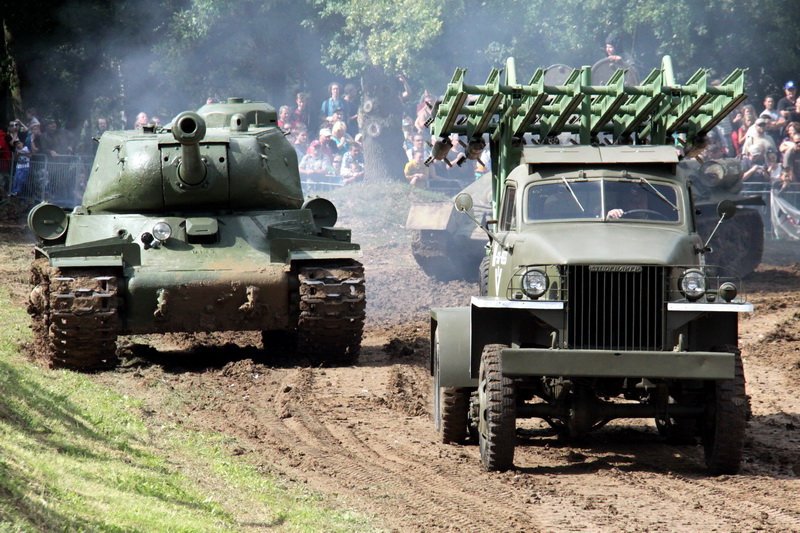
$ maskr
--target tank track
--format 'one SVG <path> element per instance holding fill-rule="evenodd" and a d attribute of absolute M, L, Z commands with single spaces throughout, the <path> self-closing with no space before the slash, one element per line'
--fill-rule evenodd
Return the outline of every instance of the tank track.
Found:
<path fill-rule="evenodd" d="M 364 268 L 360 263 L 353 261 L 345 265 L 329 263 L 313 264 L 301 266 L 298 271 L 300 301 L 297 334 L 297 356 L 306 357 L 315 363 L 327 366 L 346 365 L 356 363 L 359 354 L 366 308 Z"/>
<path fill-rule="evenodd" d="M 36 355 L 43 358 L 52 368 L 66 368 L 78 370 L 95 370 L 112 368 L 117 364 L 116 341 L 119 331 L 117 278 L 110 269 L 60 269 L 51 267 L 46 259 L 39 259 L 32 266 L 31 280 L 34 287 L 29 298 L 28 312 L 32 315 Z"/>

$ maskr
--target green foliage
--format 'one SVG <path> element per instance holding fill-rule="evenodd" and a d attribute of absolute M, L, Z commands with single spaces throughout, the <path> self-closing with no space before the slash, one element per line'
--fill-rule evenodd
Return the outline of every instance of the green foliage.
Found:
<path fill-rule="evenodd" d="M 428 50 L 431 42 L 440 32 L 442 24 L 441 17 L 446 2 L 422 0 L 401 0 L 397 2 L 386 0 L 314 0 L 319 21 L 305 20 L 304 25 L 330 31 L 330 44 L 322 50 L 322 62 L 332 71 L 348 77 L 357 77 L 370 67 L 378 67 L 387 73 L 409 73 L 418 57 Z"/>
<path fill-rule="evenodd" d="M 98 0 L 40 0 L 35 11 L 17 3 L 3 14 L 12 39 L 10 50 L 18 67 L 24 104 L 76 124 L 87 117 L 116 116 L 124 109 L 131 115 L 141 108 L 167 115 L 200 105 L 208 95 L 261 98 L 277 103 L 290 102 L 294 91 L 325 87 L 332 73 L 354 79 L 375 66 L 390 75 L 400 73 L 409 78 L 415 91 L 442 87 L 457 66 L 470 68 L 479 81 L 491 67 L 502 67 L 507 56 L 515 56 L 521 75 L 557 63 L 575 67 L 592 64 L 603 57 L 604 38 L 613 30 L 621 34 L 642 76 L 658 65 L 663 54 L 671 54 L 679 81 L 689 78 L 698 68 L 712 68 L 719 77 L 737 68 L 748 68 L 748 90 L 751 94 L 780 93 L 783 82 L 800 72 L 800 17 L 795 17 L 796 0 L 710 0 L 703 2 L 680 0 L 494 0 L 309 0 L 291 3 L 274 0 L 152 0 L 144 10 L 139 3 Z M 0 82 L 7 93 L 12 76 L 7 69 L 0 70 Z M 5 68 L 11 63 L 4 57 L 0 61 Z"/>

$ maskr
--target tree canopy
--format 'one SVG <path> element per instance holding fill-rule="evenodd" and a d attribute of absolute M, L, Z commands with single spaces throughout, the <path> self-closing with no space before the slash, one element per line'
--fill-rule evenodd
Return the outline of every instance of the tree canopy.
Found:
<path fill-rule="evenodd" d="M 800 20 L 794 0 L 708 0 L 702 3 L 685 0 L 491 0 L 297 0 L 149 0 L 145 2 L 98 0 L 38 0 L 35 11 L 18 3 L 2 12 L 5 35 L 0 75 L 5 114 L 20 113 L 14 106 L 36 106 L 40 112 L 65 119 L 74 125 L 103 114 L 118 119 L 123 110 L 129 116 L 141 109 L 169 117 L 174 113 L 201 105 L 208 96 L 240 96 L 271 101 L 275 105 L 292 102 L 294 91 L 311 91 L 313 105 L 325 97 L 325 87 L 331 80 L 356 80 L 366 72 L 379 70 L 389 78 L 403 73 L 417 94 L 424 88 L 440 93 L 456 66 L 470 68 L 469 79 L 481 83 L 491 66 L 502 67 L 506 57 L 515 55 L 521 75 L 552 64 L 591 65 L 603 56 L 604 39 L 615 31 L 644 74 L 659 64 L 662 54 L 671 54 L 680 81 L 688 78 L 698 68 L 711 68 L 721 77 L 736 68 L 747 68 L 748 93 L 761 99 L 767 93 L 779 95 L 784 81 L 800 76 Z"/>

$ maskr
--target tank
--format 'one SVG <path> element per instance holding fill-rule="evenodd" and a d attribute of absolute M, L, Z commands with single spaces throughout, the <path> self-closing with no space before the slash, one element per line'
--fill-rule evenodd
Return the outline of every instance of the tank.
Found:
<path fill-rule="evenodd" d="M 761 213 L 756 207 L 765 205 L 761 196 L 749 196 L 743 192 L 742 169 L 740 160 L 733 158 L 726 158 L 704 161 L 700 158 L 683 159 L 678 168 L 691 180 L 693 196 L 697 213 L 696 220 L 698 233 L 706 243 L 713 233 L 715 244 L 706 255 L 707 261 L 727 268 L 737 276 L 743 277 L 753 272 L 761 262 L 764 245 L 764 223 Z M 731 200 L 737 207 L 736 217 L 717 228 L 716 205 L 722 200 Z"/>
<path fill-rule="evenodd" d="M 486 255 L 487 238 L 485 233 L 478 228 L 455 209 L 453 201 L 447 202 L 423 203 L 411 205 L 405 227 L 412 231 L 411 242 L 412 253 L 418 264 L 428 276 L 441 281 L 460 280 L 478 281 L 478 265 Z M 461 191 L 470 194 L 475 200 L 471 214 L 484 223 L 492 217 L 492 189 L 491 174 L 487 173 Z"/>
<path fill-rule="evenodd" d="M 85 370 L 115 367 L 117 340 L 120 335 L 181 332 L 260 331 L 265 352 L 287 352 L 319 364 L 350 364 L 358 357 L 365 313 L 365 285 L 360 246 L 352 242 L 350 229 L 334 227 L 337 219 L 336 207 L 323 197 L 304 199 L 295 151 L 277 126 L 276 109 L 265 103 L 235 98 L 182 113 L 164 127 L 146 126 L 143 130 L 106 132 L 101 138 L 81 204 L 70 212 L 52 204 L 41 203 L 30 211 L 27 223 L 37 238 L 29 306 L 38 348 L 51 366 Z"/>

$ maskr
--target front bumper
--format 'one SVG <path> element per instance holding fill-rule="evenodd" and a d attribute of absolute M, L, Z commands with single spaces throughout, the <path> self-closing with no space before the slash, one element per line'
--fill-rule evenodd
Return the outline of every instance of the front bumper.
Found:
<path fill-rule="evenodd" d="M 734 353 L 720 352 L 608 351 L 528 348 L 507 348 L 502 351 L 502 373 L 508 377 L 537 376 L 606 377 L 635 378 L 725 380 L 734 378 L 735 358 Z"/>

